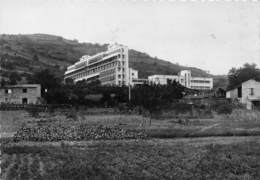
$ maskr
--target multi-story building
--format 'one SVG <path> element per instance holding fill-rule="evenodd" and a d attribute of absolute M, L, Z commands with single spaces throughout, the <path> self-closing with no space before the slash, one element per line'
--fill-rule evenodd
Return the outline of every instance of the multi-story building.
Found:
<path fill-rule="evenodd" d="M 189 70 L 183 70 L 178 73 L 178 75 L 153 75 L 148 77 L 148 81 L 151 83 L 157 84 L 166 85 L 168 80 L 173 80 L 188 88 L 202 90 L 211 90 L 213 87 L 213 78 L 199 77 L 192 77 L 191 75 L 191 71 Z"/>
<path fill-rule="evenodd" d="M 17 85 L 0 87 L 0 103 L 15 104 L 36 104 L 41 102 L 41 85 L 39 84 L 23 84 L 21 85 Z"/>
<path fill-rule="evenodd" d="M 96 79 L 100 80 L 102 85 L 114 85 L 118 86 L 127 85 L 131 84 L 129 80 L 139 74 L 133 70 L 130 70 L 129 66 L 128 53 L 128 47 L 121 45 L 116 44 L 112 45 L 109 45 L 107 51 L 99 53 L 93 56 L 89 56 L 87 55 L 83 56 L 80 60 L 73 65 L 68 67 L 65 73 L 65 80 L 70 77 L 74 82 L 78 81 L 83 80 L 91 81 Z M 129 76 L 131 72 L 131 76 Z M 132 78 L 132 74 L 134 74 L 133 76 Z"/>

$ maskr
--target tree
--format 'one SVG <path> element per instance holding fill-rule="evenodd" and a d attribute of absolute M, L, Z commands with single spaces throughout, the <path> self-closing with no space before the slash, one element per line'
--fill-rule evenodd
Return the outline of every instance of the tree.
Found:
<path fill-rule="evenodd" d="M 132 91 L 132 99 L 131 103 L 135 106 L 140 106 L 147 110 L 149 112 L 150 116 L 156 116 L 160 114 L 162 110 L 168 108 L 171 103 L 183 97 L 184 87 L 175 81 L 168 81 L 167 85 L 148 85 L 148 84 L 141 86 L 134 87 Z M 150 122 L 151 124 L 151 120 L 150 118 Z"/>
<path fill-rule="evenodd" d="M 259 80 L 260 82 L 260 69 L 258 69 L 256 64 L 255 63 L 249 64 L 250 63 L 245 63 L 243 66 L 243 67 L 237 69 L 233 67 L 229 72 L 228 75 L 228 89 L 231 89 L 239 85 L 243 82 L 248 80 L 251 79 Z"/>
<path fill-rule="evenodd" d="M 28 82 L 31 83 L 35 84 L 39 84 L 41 85 L 42 95 L 47 101 L 48 102 L 50 101 L 52 97 L 51 94 L 55 94 L 52 92 L 56 92 L 61 86 L 61 79 L 60 79 L 56 77 L 47 69 L 35 73 L 31 76 L 28 77 Z M 56 98 L 54 97 L 53 97 L 54 99 Z"/>
<path fill-rule="evenodd" d="M 3 87 L 9 84 L 9 82 L 2 78 L 1 79 L 0 86 Z"/>
<path fill-rule="evenodd" d="M 72 85 L 74 84 L 74 82 L 72 78 L 66 78 L 65 80 L 65 84 Z"/>
<path fill-rule="evenodd" d="M 22 80 L 21 79 L 21 76 L 14 72 L 12 72 L 9 77 L 10 83 L 10 85 L 16 85 L 18 81 Z"/>
<path fill-rule="evenodd" d="M 34 55 L 33 58 L 34 63 L 35 62 L 39 61 L 39 59 L 37 55 Z"/>

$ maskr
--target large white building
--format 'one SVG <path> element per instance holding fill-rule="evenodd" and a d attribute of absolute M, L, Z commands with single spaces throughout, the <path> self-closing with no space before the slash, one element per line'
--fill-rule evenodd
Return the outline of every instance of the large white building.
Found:
<path fill-rule="evenodd" d="M 91 81 L 96 79 L 100 80 L 102 85 L 113 85 L 120 86 L 124 85 L 128 86 L 129 85 L 133 85 L 133 79 L 138 79 L 138 73 L 136 70 L 129 68 L 128 49 L 126 46 L 115 44 L 108 46 L 108 50 L 97 54 L 92 56 L 85 55 L 77 62 L 73 65 L 68 67 L 65 73 L 65 80 L 70 77 L 75 82 L 82 80 L 86 80 Z"/>
<path fill-rule="evenodd" d="M 174 80 L 184 86 L 188 88 L 202 90 L 211 90 L 213 87 L 213 78 L 201 77 L 192 77 L 191 75 L 191 71 L 189 70 L 183 70 L 178 73 L 178 75 L 156 75 L 148 76 L 148 81 L 151 83 L 157 84 L 166 85 L 168 80 Z"/>

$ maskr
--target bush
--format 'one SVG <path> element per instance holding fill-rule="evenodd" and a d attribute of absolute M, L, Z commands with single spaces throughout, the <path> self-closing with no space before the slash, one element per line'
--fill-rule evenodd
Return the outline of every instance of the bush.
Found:
<path fill-rule="evenodd" d="M 227 119 L 233 121 L 247 121 L 245 122 L 252 121 L 258 121 L 259 123 L 260 119 L 260 111 L 254 111 L 243 109 L 234 109 L 231 114 L 229 114 L 222 116 L 218 117 L 221 119 Z"/>
<path fill-rule="evenodd" d="M 217 114 L 231 114 L 233 109 L 231 105 L 227 104 L 224 104 L 217 106 L 216 110 Z"/>
<path fill-rule="evenodd" d="M 65 113 L 67 119 L 71 119 L 75 121 L 78 119 L 77 112 L 74 110 L 69 110 L 69 111 Z"/>
<path fill-rule="evenodd" d="M 28 108 L 26 108 L 26 110 L 31 117 L 39 117 L 39 112 L 40 112 L 38 108 L 30 107 Z"/>

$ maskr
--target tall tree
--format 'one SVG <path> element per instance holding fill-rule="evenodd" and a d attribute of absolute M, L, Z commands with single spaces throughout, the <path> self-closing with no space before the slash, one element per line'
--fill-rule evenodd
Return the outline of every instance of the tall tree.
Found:
<path fill-rule="evenodd" d="M 61 86 L 61 80 L 53 75 L 47 68 L 46 70 L 44 70 L 34 73 L 32 76 L 28 77 L 28 82 L 30 83 L 39 84 L 41 85 L 42 95 L 47 101 L 51 99 L 53 94 L 55 94 L 52 92 L 56 92 Z M 53 98 L 55 98 L 54 96 Z"/>
<path fill-rule="evenodd" d="M 21 76 L 18 74 L 14 72 L 12 72 L 9 77 L 10 83 L 10 85 L 16 85 L 18 81 L 22 80 L 21 79 Z"/>
<path fill-rule="evenodd" d="M 241 83 L 250 79 L 254 79 L 260 81 L 260 69 L 258 69 L 256 64 L 255 63 L 249 64 L 250 63 L 245 63 L 243 66 L 243 67 L 237 69 L 233 67 L 229 72 L 228 75 L 228 89 L 231 89 L 238 85 L 242 84 Z"/>

